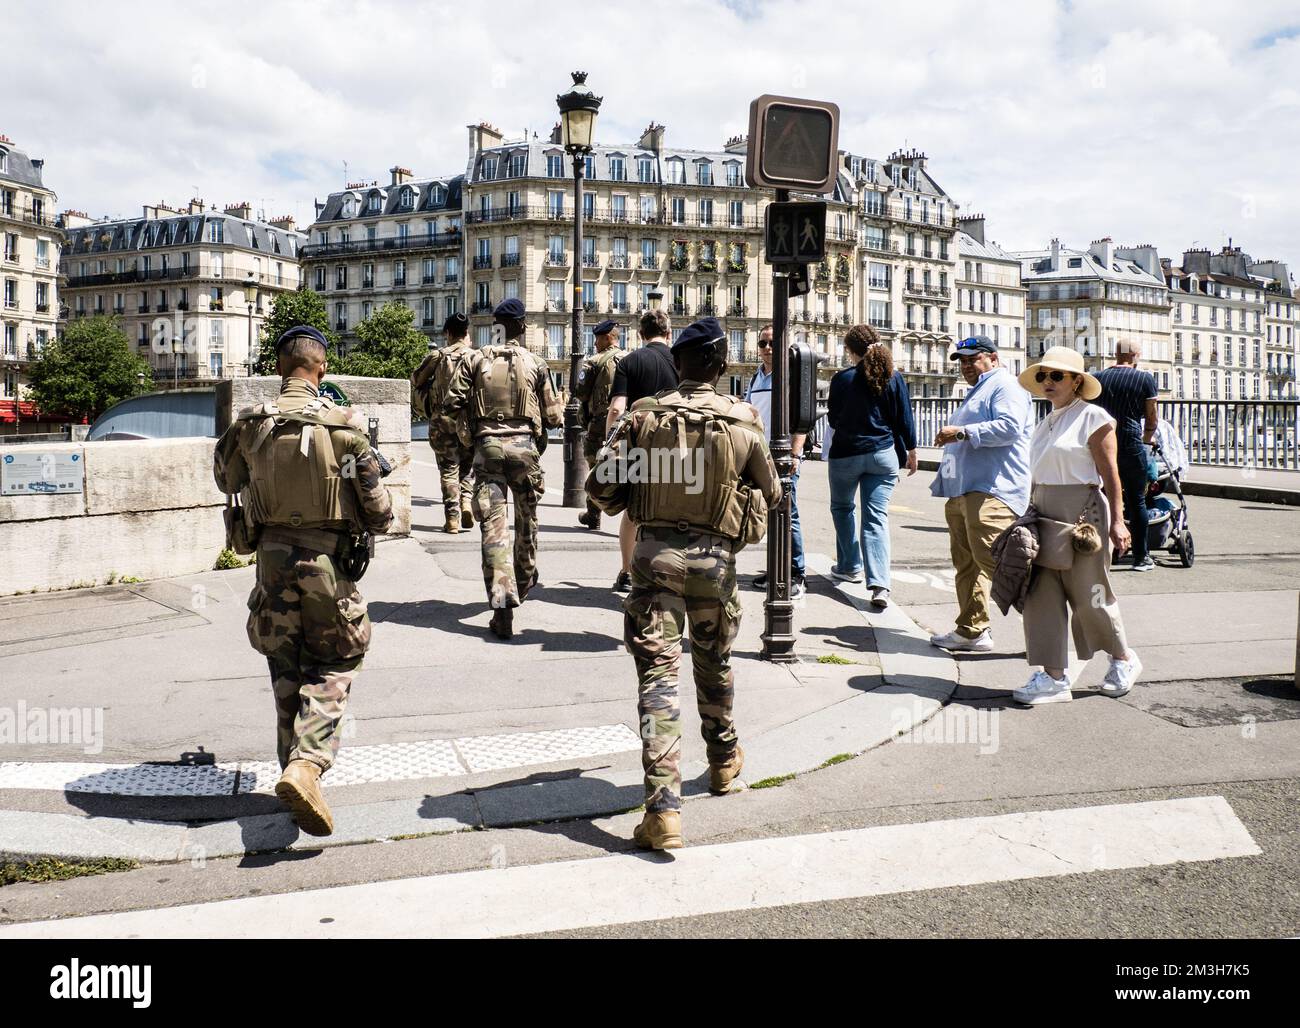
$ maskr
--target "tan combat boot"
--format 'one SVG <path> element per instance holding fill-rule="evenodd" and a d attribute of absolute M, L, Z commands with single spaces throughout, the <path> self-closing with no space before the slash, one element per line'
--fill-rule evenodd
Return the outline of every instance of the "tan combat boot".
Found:
<path fill-rule="evenodd" d="M 744 761 L 744 750 L 738 743 L 733 754 L 727 761 L 717 765 L 710 764 L 710 792 L 716 795 L 724 795 L 730 792 L 743 767 Z"/>
<path fill-rule="evenodd" d="M 459 511 L 453 508 L 446 512 L 445 519 L 444 531 L 449 534 L 455 534 L 459 533 L 461 526 L 461 516 Z"/>
<path fill-rule="evenodd" d="M 661 850 L 682 848 L 683 842 L 681 833 L 680 812 L 675 810 L 656 813 L 646 813 L 641 824 L 634 829 L 634 841 L 640 849 Z"/>
<path fill-rule="evenodd" d="M 469 499 L 462 499 L 460 507 L 460 519 L 461 527 L 467 530 L 473 527 L 475 523 L 470 504 Z"/>
<path fill-rule="evenodd" d="M 291 811 L 294 821 L 303 832 L 315 836 L 327 836 L 332 834 L 334 825 L 331 813 L 322 796 L 319 785 L 320 769 L 314 762 L 303 759 L 290 760 L 275 788 L 277 799 Z"/>

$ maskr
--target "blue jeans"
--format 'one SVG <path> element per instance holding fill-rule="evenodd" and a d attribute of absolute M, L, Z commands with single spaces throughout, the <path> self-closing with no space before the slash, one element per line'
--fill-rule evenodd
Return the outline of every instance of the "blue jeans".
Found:
<path fill-rule="evenodd" d="M 865 555 L 866 585 L 889 589 L 890 585 L 890 545 L 888 525 L 888 503 L 899 477 L 899 463 L 895 450 L 891 447 L 869 454 L 828 460 L 831 515 L 835 526 L 837 557 L 836 570 L 850 574 L 862 569 Z M 856 526 L 855 493 L 861 493 L 862 523 L 860 537 Z"/>
<path fill-rule="evenodd" d="M 805 558 L 799 513 L 797 505 L 797 487 L 799 479 L 799 471 L 802 462 L 797 460 L 792 474 L 791 491 L 791 554 L 794 577 L 801 579 L 805 577 Z"/>

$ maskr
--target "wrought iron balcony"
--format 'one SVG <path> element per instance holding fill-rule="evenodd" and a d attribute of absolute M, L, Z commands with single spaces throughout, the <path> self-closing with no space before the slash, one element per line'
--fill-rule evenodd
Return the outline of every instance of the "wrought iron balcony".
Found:
<path fill-rule="evenodd" d="M 473 257 L 473 269 L 478 270 L 489 269 L 493 267 L 493 260 L 491 254 L 480 254 Z"/>
<path fill-rule="evenodd" d="M 642 270 L 659 270 L 660 265 L 660 261 L 657 256 L 649 257 L 642 255 L 639 261 L 639 268 Z"/>
<path fill-rule="evenodd" d="M 598 268 L 601 266 L 599 257 L 594 255 L 584 255 L 582 260 L 583 268 Z"/>
<path fill-rule="evenodd" d="M 470 314 L 487 314 L 492 312 L 494 305 L 489 301 L 476 301 L 471 305 Z"/>
<path fill-rule="evenodd" d="M 623 270 L 631 268 L 631 260 L 627 254 L 615 254 L 610 257 L 608 266 L 610 270 Z"/>
<path fill-rule="evenodd" d="M 560 299 L 550 299 L 548 298 L 544 305 L 544 311 L 554 313 L 563 313 L 568 311 L 567 301 Z"/>
<path fill-rule="evenodd" d="M 545 265 L 549 267 L 568 267 L 569 262 L 567 253 L 559 253 L 549 252 L 546 257 L 545 261 Z"/>
<path fill-rule="evenodd" d="M 405 251 L 444 248 L 458 246 L 463 236 L 458 230 L 444 233 L 417 235 L 325 243 L 307 244 L 302 246 L 300 253 L 302 259 L 316 259 L 365 253 L 399 250 Z"/>
<path fill-rule="evenodd" d="M 689 316 L 691 312 L 689 304 L 684 303 L 672 303 L 668 311 L 674 316 Z"/>
<path fill-rule="evenodd" d="M 700 316 L 716 316 L 717 310 L 715 305 L 709 301 L 698 305 L 697 314 Z"/>
<path fill-rule="evenodd" d="M 514 253 L 507 253 L 502 256 L 501 263 L 501 268 L 516 267 L 520 265 L 520 254 L 516 252 Z"/>

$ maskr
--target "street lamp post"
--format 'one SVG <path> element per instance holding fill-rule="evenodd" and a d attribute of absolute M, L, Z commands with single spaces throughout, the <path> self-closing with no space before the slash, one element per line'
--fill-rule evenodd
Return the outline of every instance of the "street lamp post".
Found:
<path fill-rule="evenodd" d="M 583 232 L 582 191 L 586 155 L 591 152 L 596 117 L 603 98 L 595 96 L 585 84 L 586 72 L 572 72 L 573 86 L 570 92 L 557 97 L 561 118 L 563 146 L 573 161 L 575 185 L 572 337 L 568 383 L 569 395 L 565 409 L 564 474 L 564 506 L 578 508 L 586 506 L 585 485 L 587 467 L 582 443 L 583 429 L 579 422 L 579 403 L 575 390 L 583 354 L 582 249 Z"/>
<path fill-rule="evenodd" d="M 250 271 L 247 276 L 244 285 L 245 297 L 248 316 L 248 361 L 245 367 L 251 367 L 257 356 L 254 349 L 253 312 L 258 295 L 258 286 L 254 273 Z"/>

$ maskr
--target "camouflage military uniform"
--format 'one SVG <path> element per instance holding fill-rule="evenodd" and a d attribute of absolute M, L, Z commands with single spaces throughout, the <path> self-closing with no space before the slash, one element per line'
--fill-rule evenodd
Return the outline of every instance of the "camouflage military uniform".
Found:
<path fill-rule="evenodd" d="M 380 480 L 380 470 L 365 435 L 358 430 L 336 429 L 327 433 L 341 471 L 342 508 L 355 514 L 356 525 L 347 520 L 307 522 L 294 526 L 279 522 L 263 523 L 257 551 L 257 582 L 249 598 L 248 638 L 255 649 L 267 657 L 277 712 L 277 754 L 282 768 L 295 759 L 307 759 L 324 771 L 331 767 L 340 746 L 339 730 L 354 674 L 359 668 L 370 641 L 371 627 L 364 601 L 354 582 L 341 573 L 333 556 L 341 534 L 362 526 L 373 533 L 387 530 L 392 518 L 390 499 Z M 236 420 L 218 442 L 214 458 L 214 476 L 219 489 L 229 494 L 247 492 L 251 484 L 249 455 L 260 421 Z M 275 406 L 283 414 L 297 413 L 317 398 L 317 391 L 303 378 L 286 378 Z"/>
<path fill-rule="evenodd" d="M 702 732 L 711 766 L 721 764 L 732 756 L 738 743 L 732 712 L 734 685 L 729 656 L 741 622 L 734 559 L 737 541 L 695 529 L 639 524 L 631 565 L 632 589 L 625 602 L 625 643 L 636 664 L 639 683 L 639 707 L 647 813 L 679 810 L 681 803 L 680 744 L 681 740 L 678 672 L 684 631 L 689 630 L 693 671 Z M 725 414 L 739 423 L 727 425 L 734 449 L 739 481 L 756 486 L 770 506 L 781 498 L 780 482 L 765 441 L 757 411 L 734 397 L 718 394 L 712 385 L 685 381 L 678 388 L 638 402 L 621 420 L 634 437 L 647 408 L 666 401 Z"/>
<path fill-rule="evenodd" d="M 437 369 L 430 377 L 426 396 L 427 402 L 419 413 L 429 419 L 429 442 L 437 462 L 445 514 L 449 522 L 454 521 L 462 509 L 466 509 L 473 491 L 473 448 L 463 410 L 458 418 L 445 412 L 446 390 L 459 365 L 470 359 L 475 351 L 466 339 L 459 339 L 433 352 L 412 376 L 413 384 L 424 370 L 426 364 L 436 363 Z"/>
<path fill-rule="evenodd" d="M 481 529 L 481 564 L 490 607 L 497 609 L 517 607 L 525 599 L 536 568 L 538 528 L 536 511 L 545 491 L 537 444 L 547 428 L 562 425 L 562 410 L 545 363 L 515 342 L 510 342 L 484 347 L 458 369 L 450 384 L 445 409 L 451 412 L 466 411 L 474 444 L 475 491 L 471 507 Z M 525 416 L 516 411 L 494 414 L 482 410 L 485 374 L 508 358 L 516 362 L 522 391 L 535 397 L 535 413 Z M 506 517 L 507 497 L 513 497 L 515 508 L 515 536 L 512 548 Z"/>
<path fill-rule="evenodd" d="M 626 354 L 615 346 L 611 347 L 589 358 L 584 362 L 579 392 L 581 399 L 580 418 L 585 430 L 584 451 L 589 466 L 594 465 L 598 454 L 606 439 L 606 417 L 609 409 L 615 372 L 619 363 Z M 588 498 L 587 511 L 588 516 L 599 516 L 599 508 Z"/>

